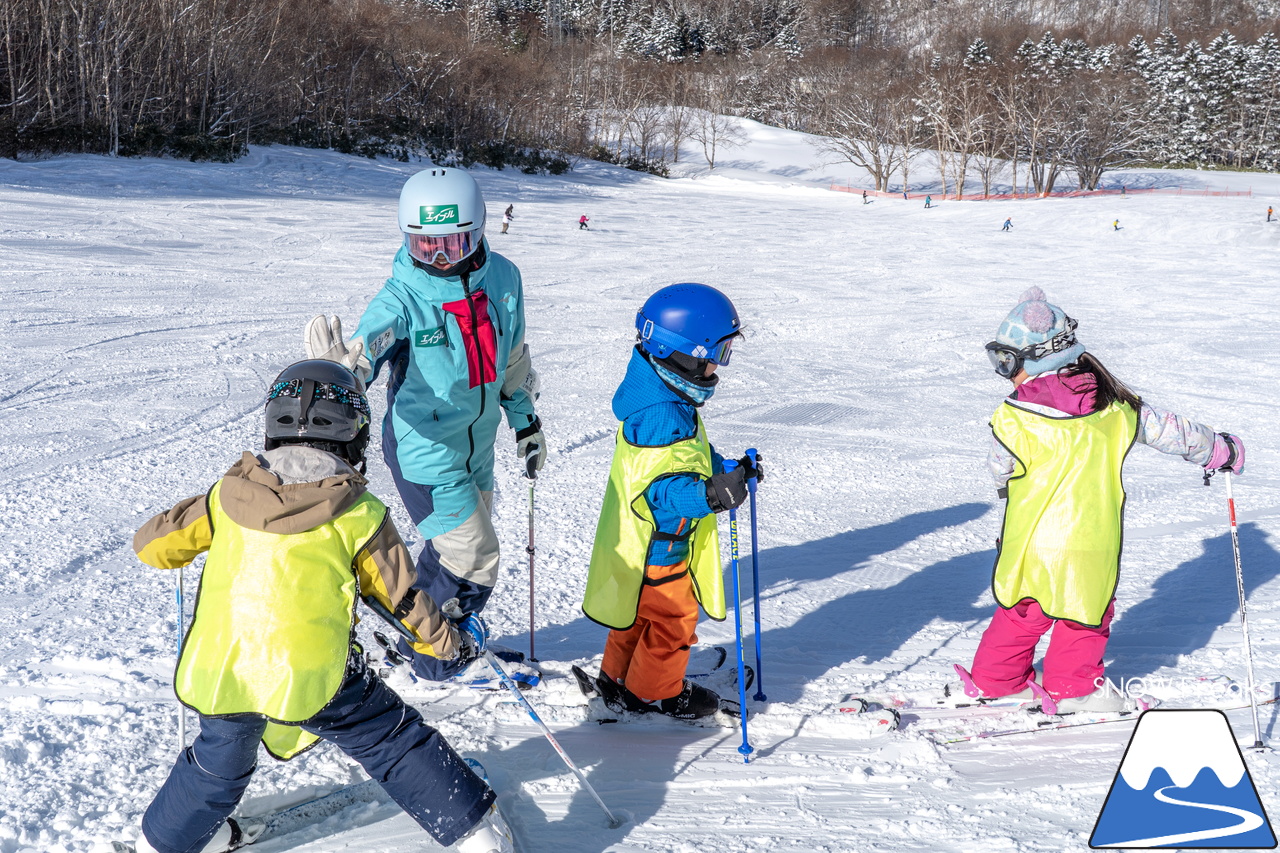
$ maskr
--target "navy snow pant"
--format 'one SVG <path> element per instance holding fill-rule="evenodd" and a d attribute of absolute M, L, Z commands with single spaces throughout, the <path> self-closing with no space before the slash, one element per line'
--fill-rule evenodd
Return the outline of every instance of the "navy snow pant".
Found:
<path fill-rule="evenodd" d="M 363 767 L 405 811 L 444 847 L 455 843 L 485 815 L 497 796 L 470 768 L 439 733 L 367 668 L 360 656 L 353 656 L 345 681 L 329 705 L 300 727 L 336 745 Z M 201 717 L 201 732 L 192 745 L 180 754 L 168 778 L 143 816 L 142 829 L 147 841 L 160 853 L 199 853 L 238 804 L 255 770 L 258 745 L 267 721 L 257 714 L 241 714 L 221 718 Z"/>

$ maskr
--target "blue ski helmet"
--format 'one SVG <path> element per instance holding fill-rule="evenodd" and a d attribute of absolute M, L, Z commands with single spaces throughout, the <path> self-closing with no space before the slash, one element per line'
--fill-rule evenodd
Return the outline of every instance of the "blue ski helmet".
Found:
<path fill-rule="evenodd" d="M 662 288 L 650 296 L 636 316 L 638 338 L 645 352 L 660 360 L 675 352 L 725 365 L 729 363 L 733 340 L 741 334 L 741 325 L 737 312 L 729 299 L 715 288 L 699 283 L 678 283 Z"/>

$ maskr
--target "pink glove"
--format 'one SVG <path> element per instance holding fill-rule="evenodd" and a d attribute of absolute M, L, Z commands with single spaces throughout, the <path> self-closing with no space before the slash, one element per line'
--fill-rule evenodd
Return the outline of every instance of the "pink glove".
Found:
<path fill-rule="evenodd" d="M 1245 449 L 1242 441 L 1239 437 L 1225 433 L 1219 433 L 1216 437 L 1211 457 L 1204 467 L 1207 471 L 1230 470 L 1232 474 L 1240 475 L 1243 471 L 1245 459 Z"/>

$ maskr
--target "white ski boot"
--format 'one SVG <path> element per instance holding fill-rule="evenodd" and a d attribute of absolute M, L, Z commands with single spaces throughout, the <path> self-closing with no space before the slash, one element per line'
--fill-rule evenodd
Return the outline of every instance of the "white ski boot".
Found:
<path fill-rule="evenodd" d="M 253 844 L 266 828 L 266 821 L 243 818 L 238 819 L 228 818 L 219 828 L 207 844 L 202 848 L 201 853 L 228 853 L 248 844 Z M 134 844 L 135 853 L 159 853 L 148 841 L 144 835 L 140 834 Z"/>
<path fill-rule="evenodd" d="M 492 806 L 487 814 L 462 838 L 453 845 L 453 849 L 459 853 L 515 853 L 514 840 L 510 829 L 496 807 Z"/>

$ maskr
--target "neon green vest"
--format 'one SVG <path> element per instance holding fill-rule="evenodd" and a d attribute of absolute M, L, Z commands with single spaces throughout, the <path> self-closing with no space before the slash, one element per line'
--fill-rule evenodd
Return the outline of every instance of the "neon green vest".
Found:
<path fill-rule="evenodd" d="M 629 444 L 620 424 L 610 474 L 594 541 L 582 611 L 594 621 L 617 630 L 626 630 L 634 624 L 645 573 L 645 563 L 656 525 L 644 493 L 652 482 L 660 476 L 687 472 L 708 479 L 712 474 L 711 450 L 700 417 L 695 437 L 660 447 L 645 447 Z M 708 617 L 723 621 L 726 612 L 717 522 L 714 514 L 691 522 L 689 567 L 695 597 Z"/>
<path fill-rule="evenodd" d="M 1122 464 L 1136 436 L 1137 414 L 1130 406 L 1116 403 L 1087 416 L 1055 418 L 1031 412 L 1007 401 L 995 413 L 990 424 L 996 437 L 1016 458 L 1014 475 L 1010 480 L 1000 548 L 993 576 L 993 592 L 999 605 L 1008 609 L 1026 598 L 1034 599 L 1049 617 L 1098 626 L 1115 592 L 1122 541 L 1122 520 L 1125 497 L 1121 475 Z"/>
<path fill-rule="evenodd" d="M 201 578 L 196 608 L 175 676 L 175 689 L 180 701 L 204 715 L 220 716 L 247 712 L 261 714 L 271 720 L 262 741 L 277 758 L 289 758 L 313 744 L 317 738 L 287 723 L 305 722 L 326 706 L 342 685 L 351 645 L 358 582 L 352 565 L 356 554 L 375 534 L 385 518 L 386 507 L 367 491 L 341 517 L 304 533 L 282 535 L 237 526 L 220 506 L 220 482 L 210 491 L 208 503 L 214 535 Z"/>

